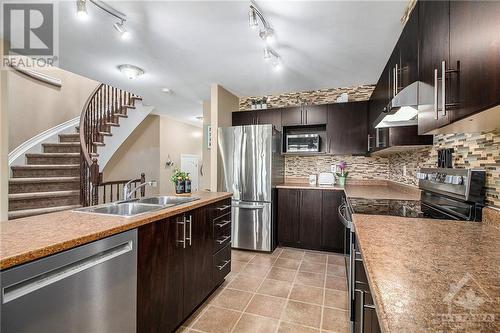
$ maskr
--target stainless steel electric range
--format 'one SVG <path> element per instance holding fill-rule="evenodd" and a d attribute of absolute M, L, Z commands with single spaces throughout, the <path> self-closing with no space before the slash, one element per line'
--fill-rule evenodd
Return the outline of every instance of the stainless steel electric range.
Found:
<path fill-rule="evenodd" d="M 368 304 L 367 300 L 371 299 L 365 283 L 358 278 L 362 269 L 362 258 L 357 246 L 354 228 L 352 228 L 352 214 L 368 214 L 426 218 L 450 220 L 481 221 L 485 197 L 485 190 L 484 186 L 486 174 L 485 170 L 463 169 L 426 168 L 417 173 L 421 195 L 420 200 L 403 200 L 345 198 L 339 209 L 339 217 L 350 231 L 346 236 L 346 254 L 349 258 L 347 262 L 348 279 L 348 290 L 350 298 L 349 311 L 351 323 L 350 332 L 364 332 L 364 325 L 369 325 L 364 317 L 364 309 L 374 309 L 373 304 Z"/>

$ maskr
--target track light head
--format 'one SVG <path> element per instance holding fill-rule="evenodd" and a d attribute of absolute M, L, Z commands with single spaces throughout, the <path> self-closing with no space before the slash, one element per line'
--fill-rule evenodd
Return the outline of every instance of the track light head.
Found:
<path fill-rule="evenodd" d="M 248 22 L 250 28 L 254 29 L 258 27 L 258 24 L 257 15 L 255 11 L 255 9 L 251 8 L 248 13 L 249 17 L 248 18 L 249 21 Z"/>
<path fill-rule="evenodd" d="M 280 71 L 282 69 L 282 65 L 281 60 L 279 56 L 277 56 L 274 60 L 272 64 L 274 72 L 275 71 Z"/>
<path fill-rule="evenodd" d="M 77 12 L 76 14 L 79 19 L 84 20 L 88 19 L 88 15 L 86 5 L 86 0 L 78 0 L 76 1 L 77 7 Z"/>
<path fill-rule="evenodd" d="M 271 52 L 269 48 L 267 47 L 265 47 L 264 50 L 264 60 L 268 61 L 271 57 Z"/>
<path fill-rule="evenodd" d="M 267 28 L 263 30 L 262 29 L 259 33 L 259 35 L 266 43 L 267 44 L 272 44 L 274 41 L 274 30 L 271 28 Z"/>
<path fill-rule="evenodd" d="M 121 22 L 117 22 L 113 24 L 113 26 L 118 33 L 119 33 L 122 40 L 126 40 L 130 38 L 130 34 L 127 30 L 124 25 L 124 21 L 122 20 Z"/>

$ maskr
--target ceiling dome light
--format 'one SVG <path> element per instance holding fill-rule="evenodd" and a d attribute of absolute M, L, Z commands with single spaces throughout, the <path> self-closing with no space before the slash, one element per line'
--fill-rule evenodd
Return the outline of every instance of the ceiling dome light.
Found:
<path fill-rule="evenodd" d="M 118 33 L 119 33 L 122 40 L 126 40 L 130 38 L 130 34 L 127 30 L 124 25 L 124 21 L 122 20 L 121 22 L 117 22 L 113 24 L 113 26 Z"/>
<path fill-rule="evenodd" d="M 172 89 L 168 88 L 162 88 L 161 91 L 166 94 L 169 94 L 170 95 L 174 93 Z"/>
<path fill-rule="evenodd" d="M 76 5 L 77 3 L 77 11 L 76 15 L 79 19 L 84 20 L 88 19 L 88 15 L 86 7 L 86 0 L 77 0 Z"/>
<path fill-rule="evenodd" d="M 123 65 L 119 65 L 118 68 L 127 78 L 132 79 L 133 79 L 144 74 L 145 72 L 144 70 L 136 66 L 128 64 L 121 64 Z"/>
<path fill-rule="evenodd" d="M 249 15 L 248 19 L 249 19 L 248 23 L 250 28 L 254 29 L 258 27 L 258 22 L 256 13 L 254 9 L 252 8 L 251 8 L 248 14 Z"/>

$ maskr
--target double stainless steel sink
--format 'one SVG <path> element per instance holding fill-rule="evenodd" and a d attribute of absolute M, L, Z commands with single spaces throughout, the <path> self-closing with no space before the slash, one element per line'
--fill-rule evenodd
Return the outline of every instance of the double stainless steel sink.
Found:
<path fill-rule="evenodd" d="M 120 201 L 112 203 L 75 209 L 74 211 L 79 212 L 97 214 L 112 215 L 126 217 L 133 217 L 150 212 L 198 200 L 200 197 L 188 197 L 166 196 L 155 196 L 142 199 L 136 199 L 124 201 Z"/>

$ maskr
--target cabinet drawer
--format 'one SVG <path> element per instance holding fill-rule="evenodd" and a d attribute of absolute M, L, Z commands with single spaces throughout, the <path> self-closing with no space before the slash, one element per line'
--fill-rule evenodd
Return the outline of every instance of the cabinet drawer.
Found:
<path fill-rule="evenodd" d="M 213 279 L 216 285 L 221 284 L 227 274 L 231 271 L 231 246 L 232 245 L 228 244 L 215 254 L 213 256 Z"/>
<path fill-rule="evenodd" d="M 224 200 L 223 200 L 212 205 L 210 209 L 211 209 L 210 216 L 213 219 L 215 219 L 231 212 L 231 199 L 229 198 Z"/>
<path fill-rule="evenodd" d="M 228 225 L 218 230 L 214 237 L 214 243 L 213 252 L 217 252 L 218 251 L 229 244 L 230 244 L 231 240 L 231 227 L 232 226 Z"/>

